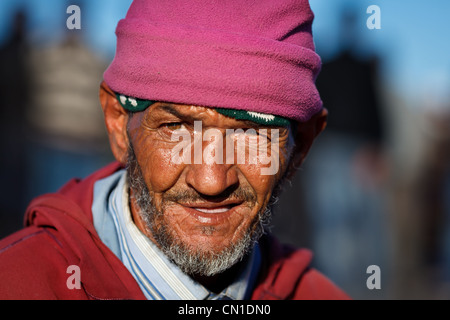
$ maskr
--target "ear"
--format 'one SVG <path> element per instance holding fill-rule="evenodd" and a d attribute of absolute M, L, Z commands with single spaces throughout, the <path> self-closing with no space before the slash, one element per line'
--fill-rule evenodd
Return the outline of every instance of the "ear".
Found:
<path fill-rule="evenodd" d="M 110 145 L 113 154 L 116 159 L 123 164 L 126 164 L 127 158 L 128 146 L 129 144 L 127 132 L 128 115 L 125 109 L 121 106 L 114 93 L 103 80 L 100 86 L 100 102 L 103 110 L 107 132 L 109 137 Z"/>
<path fill-rule="evenodd" d="M 288 178 L 292 178 L 296 170 L 301 167 L 314 141 L 317 137 L 325 128 L 327 124 L 328 112 L 324 107 L 321 111 L 316 114 L 309 120 L 303 123 L 299 123 L 297 127 L 297 131 L 295 135 L 295 148 L 292 157 L 293 157 L 290 163 L 290 167 L 288 169 Z"/>

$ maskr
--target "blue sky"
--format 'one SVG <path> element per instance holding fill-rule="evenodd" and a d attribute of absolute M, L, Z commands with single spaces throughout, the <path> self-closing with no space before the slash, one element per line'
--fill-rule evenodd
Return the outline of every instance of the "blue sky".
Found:
<path fill-rule="evenodd" d="M 417 0 L 342 0 L 338 1 L 322 0 L 310 0 L 311 6 L 316 15 L 314 29 L 317 48 L 325 60 L 339 51 L 338 33 L 339 25 L 339 12 L 346 8 L 350 8 L 356 13 L 358 18 L 356 31 L 360 42 L 360 50 L 368 54 L 377 54 L 382 58 L 385 81 L 395 86 L 399 92 L 411 101 L 416 101 L 424 95 L 432 94 L 437 99 L 446 100 L 450 109 L 450 43 L 450 1 L 444 0 L 433 0 L 429 1 Z M 381 12 L 381 30 L 369 30 L 366 26 L 366 20 L 370 15 L 366 13 L 367 7 L 372 4 L 379 5 Z"/>
<path fill-rule="evenodd" d="M 341 50 L 339 34 L 340 14 L 346 8 L 352 9 L 357 19 L 355 30 L 359 41 L 356 45 L 358 51 L 365 56 L 375 54 L 382 58 L 384 81 L 394 86 L 397 91 L 412 101 L 416 101 L 420 95 L 430 94 L 441 100 L 450 99 L 450 25 L 448 17 L 450 13 L 450 1 L 446 0 L 403 0 L 309 0 L 316 17 L 313 28 L 317 50 L 325 61 L 331 58 Z M 6 39 L 9 33 L 9 27 L 15 10 L 23 5 L 29 15 L 29 31 L 34 42 L 44 44 L 59 38 L 65 32 L 66 7 L 78 1 L 58 0 L 0 0 L 0 43 Z M 89 44 L 100 53 L 111 59 L 114 53 L 115 39 L 114 31 L 118 20 L 124 17 L 131 0 L 78 0 L 82 11 L 82 29 Z M 366 21 L 369 16 L 366 12 L 367 7 L 374 4 L 379 6 L 381 11 L 381 30 L 369 30 L 366 26 Z"/>

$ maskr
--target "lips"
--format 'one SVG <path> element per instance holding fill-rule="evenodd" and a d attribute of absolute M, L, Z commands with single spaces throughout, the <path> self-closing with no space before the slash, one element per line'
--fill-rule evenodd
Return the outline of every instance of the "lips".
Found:
<path fill-rule="evenodd" d="M 194 209 L 201 212 L 208 214 L 213 214 L 222 213 L 226 212 L 231 209 L 231 207 L 217 208 L 211 209 L 203 208 L 199 208 L 195 207 L 191 209 Z"/>
<path fill-rule="evenodd" d="M 224 222 L 230 218 L 236 211 L 243 202 L 239 202 L 215 203 L 207 202 L 209 203 L 193 204 L 180 204 L 188 213 L 200 223 L 203 224 L 213 225 L 220 224 Z"/>

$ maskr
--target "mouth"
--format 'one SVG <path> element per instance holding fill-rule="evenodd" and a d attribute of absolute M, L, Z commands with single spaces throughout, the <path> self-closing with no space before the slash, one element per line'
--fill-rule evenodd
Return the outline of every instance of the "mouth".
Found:
<path fill-rule="evenodd" d="M 212 209 L 202 208 L 195 207 L 191 209 L 193 209 L 207 214 L 211 214 L 222 213 L 226 212 L 231 209 L 231 207 L 217 208 Z"/>
<path fill-rule="evenodd" d="M 243 204 L 243 200 L 239 202 L 233 202 L 213 203 L 209 202 L 192 204 L 180 204 L 187 212 L 199 222 L 203 224 L 213 225 L 222 223 L 231 217 L 239 208 Z"/>

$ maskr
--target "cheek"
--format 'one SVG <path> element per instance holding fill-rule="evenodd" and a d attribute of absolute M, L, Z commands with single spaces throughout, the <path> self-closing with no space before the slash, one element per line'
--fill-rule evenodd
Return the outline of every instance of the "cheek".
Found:
<path fill-rule="evenodd" d="M 279 145 L 270 146 L 262 152 L 258 151 L 258 156 L 256 159 L 256 164 L 252 164 L 238 165 L 240 171 L 243 175 L 248 183 L 252 186 L 258 197 L 258 203 L 263 206 L 270 198 L 272 191 L 286 171 L 288 159 L 288 153 L 284 142 Z"/>
<path fill-rule="evenodd" d="M 240 171 L 245 178 L 247 184 L 249 184 L 256 194 L 257 198 L 257 202 L 258 210 L 267 204 L 270 199 L 272 191 L 276 184 L 280 176 L 280 171 L 275 174 L 267 175 L 262 175 L 261 172 L 263 166 L 257 165 L 238 165 Z"/>
<path fill-rule="evenodd" d="M 169 145 L 165 142 L 159 141 L 150 135 L 144 139 L 140 139 L 135 148 L 136 157 L 150 192 L 155 193 L 161 193 L 171 188 L 177 181 L 183 169 L 183 165 L 175 164 L 172 160 L 172 152 L 173 146 Z"/>
<path fill-rule="evenodd" d="M 257 176 L 248 178 L 248 182 L 252 185 L 255 192 L 257 196 L 257 201 L 260 206 L 265 206 L 268 202 L 271 196 L 272 191 L 275 185 L 275 177 L 273 176 L 262 176 L 261 175 Z"/>

